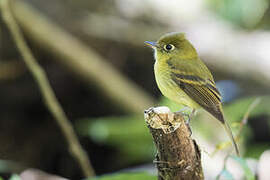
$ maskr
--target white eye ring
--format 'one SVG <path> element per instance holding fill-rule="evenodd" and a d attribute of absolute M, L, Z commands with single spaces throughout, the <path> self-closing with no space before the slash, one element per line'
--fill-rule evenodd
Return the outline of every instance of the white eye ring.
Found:
<path fill-rule="evenodd" d="M 167 51 L 171 51 L 176 47 L 174 45 L 170 44 L 166 44 L 165 46 L 164 44 L 164 49 Z"/>

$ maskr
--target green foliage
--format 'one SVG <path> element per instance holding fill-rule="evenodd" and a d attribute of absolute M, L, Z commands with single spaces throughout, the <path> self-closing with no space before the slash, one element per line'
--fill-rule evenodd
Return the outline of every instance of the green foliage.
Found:
<path fill-rule="evenodd" d="M 209 3 L 211 8 L 219 15 L 223 18 L 235 24 L 245 28 L 252 28 L 254 27 L 261 21 L 264 14 L 269 6 L 269 1 L 267 0 L 208 0 Z"/>
<path fill-rule="evenodd" d="M 143 172 L 141 173 L 120 173 L 109 175 L 102 176 L 100 177 L 87 179 L 90 180 L 157 180 L 157 177 L 149 174 L 147 173 L 143 173 Z"/>
<path fill-rule="evenodd" d="M 270 146 L 269 142 L 265 142 L 267 143 L 255 143 L 257 144 L 252 143 L 252 144 L 247 146 L 247 150 L 245 154 L 246 157 L 254 158 L 259 159 L 259 158 L 264 151 L 269 149 L 270 147 Z"/>
<path fill-rule="evenodd" d="M 247 110 L 249 106 L 257 97 L 248 97 L 246 98 L 240 99 L 224 107 L 224 110 L 227 118 L 231 119 L 231 121 L 240 121 L 243 117 Z M 270 116 L 270 110 L 269 112 L 270 102 L 270 96 L 261 96 L 261 102 L 254 108 L 249 117 L 252 117 L 264 114 Z"/>
<path fill-rule="evenodd" d="M 124 156 L 126 157 L 121 159 L 130 162 L 137 162 L 143 160 L 152 160 L 155 152 L 155 148 L 153 143 L 152 138 L 146 125 L 144 119 L 143 114 L 139 115 L 135 115 L 115 117 L 88 118 L 78 120 L 75 126 L 76 130 L 82 136 L 87 136 L 97 143 L 109 145 L 116 147 L 120 153 L 119 156 Z M 179 111 L 182 107 L 174 103 L 166 98 L 162 98 L 160 105 L 168 106 L 172 111 Z"/>
<path fill-rule="evenodd" d="M 197 116 L 191 121 L 191 125 L 193 132 L 208 139 L 215 140 L 218 142 L 218 149 L 223 149 L 223 147 L 228 147 L 228 143 L 230 146 L 230 142 L 220 141 L 221 140 L 216 138 L 220 137 L 215 134 L 221 131 L 221 126 L 208 114 L 202 111 L 197 114 Z M 226 119 L 230 122 L 233 130 L 236 134 L 239 132 L 240 126 L 239 128 L 240 123 L 250 107 L 251 104 L 256 101 L 258 97 L 248 97 L 246 98 L 238 99 L 233 102 L 224 105 L 224 111 Z M 270 96 L 261 96 L 260 101 L 250 112 L 248 116 L 249 121 L 254 117 L 258 116 L 263 115 L 270 117 L 270 113 L 269 109 L 270 105 Z M 266 142 L 264 143 L 256 144 L 256 147 L 252 144 L 246 148 L 246 155 L 249 157 L 259 158 L 260 154 L 268 148 L 269 150 L 270 144 Z M 249 127 L 247 123 L 244 127 L 243 132 L 242 131 L 240 137 L 242 140 L 242 142 L 247 142 L 253 135 L 253 133 Z M 182 108 L 180 106 L 172 102 L 166 98 L 161 100 L 161 104 L 170 107 L 174 112 Z M 269 128 L 270 126 L 270 118 L 268 121 Z M 225 131 L 223 136 L 226 136 Z"/>
<path fill-rule="evenodd" d="M 255 101 L 256 97 L 248 97 L 250 98 L 246 98 L 238 100 L 233 103 L 232 103 L 227 106 L 225 106 L 225 112 L 227 119 L 231 121 L 232 122 L 240 122 L 245 114 L 250 104 Z M 253 117 L 265 115 L 268 119 L 268 124 L 267 124 L 270 128 L 270 118 L 269 120 L 270 114 L 269 108 L 270 106 L 270 97 L 268 96 L 262 96 L 261 99 L 260 103 L 251 111 L 248 118 L 249 120 L 247 121 L 251 121 Z M 265 150 L 270 148 L 270 146 L 269 142 L 260 142 L 262 143 L 257 143 L 256 145 L 248 143 L 247 142 L 246 152 L 246 156 L 250 157 L 259 158 L 260 154 Z M 254 136 L 253 132 L 248 127 L 248 125 L 245 125 L 244 131 L 241 135 L 241 139 L 245 141 L 246 142 Z M 237 126 L 232 126 L 236 128 L 233 129 L 237 129 Z"/>
<path fill-rule="evenodd" d="M 80 135 L 89 137 L 97 143 L 105 144 L 117 148 L 120 157 L 126 157 L 120 159 L 129 163 L 143 161 L 152 160 L 154 156 L 155 150 L 152 138 L 147 128 L 142 114 L 140 115 L 135 115 L 116 117 L 106 117 L 82 119 L 78 120 L 75 126 Z M 204 137 L 212 142 L 216 142 L 221 148 L 217 149 L 222 149 L 230 146 L 230 143 L 219 137 L 228 139 L 225 132 L 219 122 L 214 119 L 211 115 L 202 110 L 201 110 L 191 122 L 191 127 L 194 134 Z M 233 131 L 237 134 L 239 131 L 239 125 L 250 106 L 257 97 L 249 97 L 236 100 L 234 102 L 224 105 L 225 116 L 232 126 Z M 249 120 L 254 117 L 264 114 L 270 117 L 269 107 L 270 107 L 270 96 L 263 96 L 260 103 L 249 113 Z M 258 158 L 263 151 L 270 147 L 270 145 L 261 143 L 260 145 L 256 146 L 252 144 L 246 148 L 246 154 L 249 157 L 254 157 Z M 174 103 L 166 98 L 162 98 L 159 105 L 167 106 L 173 111 L 179 111 L 182 107 Z M 253 135 L 251 129 L 249 129 L 248 124 L 244 126 L 243 131 L 240 136 L 241 140 L 237 143 L 248 141 L 251 136 Z M 242 153 L 244 150 L 242 146 Z M 225 145 L 229 143 L 229 146 Z"/>
<path fill-rule="evenodd" d="M 21 179 L 19 175 L 15 174 L 13 174 L 10 178 L 9 180 L 20 180 Z"/>
<path fill-rule="evenodd" d="M 94 142 L 115 146 L 119 151 L 121 156 L 125 156 L 126 157 L 121 159 L 130 162 L 137 162 L 143 160 L 152 159 L 154 152 L 154 145 L 150 134 L 144 120 L 143 115 L 138 116 L 130 115 L 132 116 L 110 117 L 96 118 L 83 119 L 79 120 L 75 126 L 77 130 L 81 135 L 85 136 L 89 136 Z"/>
<path fill-rule="evenodd" d="M 219 15 L 225 19 L 230 21 L 237 25 L 238 25 L 245 28 L 252 28 L 254 27 L 261 21 L 264 14 L 269 6 L 269 1 L 267 0 L 208 0 L 211 8 Z"/>

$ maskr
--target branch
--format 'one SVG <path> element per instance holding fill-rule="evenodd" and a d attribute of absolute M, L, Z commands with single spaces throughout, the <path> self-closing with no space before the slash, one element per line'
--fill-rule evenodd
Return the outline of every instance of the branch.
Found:
<path fill-rule="evenodd" d="M 126 111 L 134 113 L 141 113 L 146 107 L 153 106 L 154 102 L 153 98 L 147 94 L 139 87 L 117 71 L 109 62 L 109 60 L 104 59 L 88 46 L 77 39 L 63 29 L 41 14 L 36 10 L 26 3 L 21 1 L 17 1 L 13 4 L 14 12 L 16 19 L 28 37 L 33 41 L 41 46 L 45 50 L 55 55 L 58 58 L 53 58 L 66 66 L 72 71 L 92 86 L 97 87 L 107 98 Z"/>
<path fill-rule="evenodd" d="M 185 122 L 183 116 L 179 113 L 173 113 L 166 107 L 158 107 L 156 108 L 151 108 L 145 111 L 145 119 L 151 134 L 152 134 L 157 150 L 156 162 L 158 170 L 158 176 L 159 180 L 177 180 L 181 179 L 190 180 L 202 180 L 204 176 L 202 171 L 200 151 L 195 141 L 191 137 L 191 132 L 189 126 Z"/>
<path fill-rule="evenodd" d="M 94 171 L 86 154 L 80 144 L 77 137 L 71 124 L 68 120 L 65 113 L 59 103 L 51 87 L 44 71 L 40 65 L 37 62 L 32 53 L 27 45 L 19 28 L 11 13 L 8 0 L 0 0 L 0 7 L 3 19 L 7 26 L 13 38 L 18 49 L 21 54 L 26 65 L 32 74 L 38 85 L 47 107 L 52 114 L 55 119 L 60 127 L 64 135 L 69 146 L 70 152 L 80 165 L 85 176 L 90 177 L 95 175 Z"/>

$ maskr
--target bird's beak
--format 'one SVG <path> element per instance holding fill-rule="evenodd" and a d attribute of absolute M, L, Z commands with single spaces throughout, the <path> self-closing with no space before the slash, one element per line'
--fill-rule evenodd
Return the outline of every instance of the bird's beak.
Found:
<path fill-rule="evenodd" d="M 157 43 L 156 42 L 148 41 L 143 42 L 148 46 L 150 46 L 152 48 L 156 48 L 157 47 Z"/>

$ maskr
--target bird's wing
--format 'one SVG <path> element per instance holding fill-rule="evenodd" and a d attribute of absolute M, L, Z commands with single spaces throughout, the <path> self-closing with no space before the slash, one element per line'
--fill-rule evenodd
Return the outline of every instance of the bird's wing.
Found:
<path fill-rule="evenodd" d="M 224 123 L 223 112 L 222 114 L 221 103 L 221 96 L 216 86 L 211 74 L 205 65 L 203 63 L 203 67 L 199 65 L 200 69 L 197 69 L 198 66 L 196 66 L 184 63 L 185 64 L 178 64 L 177 67 L 179 68 L 174 68 L 171 72 L 171 76 L 174 82 L 192 99 L 203 108 L 213 115 L 215 117 Z M 199 72 L 201 71 L 207 71 L 205 72 Z"/>
<path fill-rule="evenodd" d="M 236 143 L 229 125 L 225 120 L 223 114 L 221 104 L 221 96 L 218 90 L 215 85 L 212 75 L 208 69 L 200 59 L 191 60 L 190 62 L 180 61 L 172 60 L 167 62 L 171 69 L 171 76 L 174 82 L 192 99 L 203 108 L 210 113 L 224 124 L 226 130 L 230 137 L 235 149 L 237 155 L 239 156 L 239 150 Z"/>

